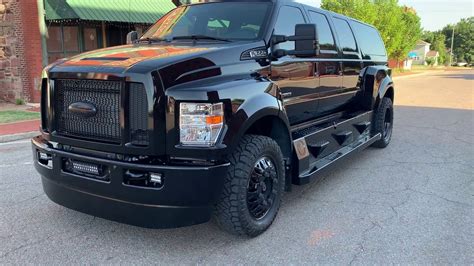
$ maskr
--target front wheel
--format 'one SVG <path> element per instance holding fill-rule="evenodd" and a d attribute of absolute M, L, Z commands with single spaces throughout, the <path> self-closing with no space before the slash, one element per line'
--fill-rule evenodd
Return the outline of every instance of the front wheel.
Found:
<path fill-rule="evenodd" d="M 374 119 L 374 123 L 372 133 L 374 135 L 380 133 L 382 137 L 381 139 L 373 144 L 374 147 L 380 148 L 384 148 L 388 146 L 391 140 L 393 128 L 394 114 L 392 99 L 384 97 L 381 102 L 375 114 Z"/>
<path fill-rule="evenodd" d="M 229 157 L 230 166 L 226 175 L 225 180 L 224 188 L 221 194 L 219 201 L 216 205 L 215 216 L 218 223 L 223 229 L 233 234 L 254 237 L 264 232 L 271 225 L 275 218 L 279 209 L 284 188 L 285 179 L 284 162 L 282 153 L 278 144 L 272 139 L 268 137 L 255 135 L 245 135 L 236 150 Z"/>

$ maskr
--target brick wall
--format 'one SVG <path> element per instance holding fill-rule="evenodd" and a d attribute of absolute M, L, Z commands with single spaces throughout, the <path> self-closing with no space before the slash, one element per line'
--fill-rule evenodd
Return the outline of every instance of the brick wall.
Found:
<path fill-rule="evenodd" d="M 40 76 L 42 68 L 42 60 L 41 37 L 38 22 L 37 0 L 0 0 L 0 100 L 15 101 L 15 99 L 23 99 L 29 102 L 38 102 L 40 97 L 40 93 L 38 89 L 38 84 L 40 84 Z"/>

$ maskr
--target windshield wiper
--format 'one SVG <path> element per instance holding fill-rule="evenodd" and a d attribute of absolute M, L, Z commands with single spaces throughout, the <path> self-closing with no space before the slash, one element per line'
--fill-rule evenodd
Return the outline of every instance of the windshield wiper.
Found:
<path fill-rule="evenodd" d="M 155 42 L 160 42 L 169 41 L 169 40 L 162 38 L 143 38 L 138 40 L 139 43 L 144 42 L 152 43 Z"/>
<path fill-rule="evenodd" d="M 181 40 L 185 39 L 198 40 L 213 40 L 227 42 L 231 42 L 230 40 L 223 38 L 209 36 L 203 35 L 192 35 L 188 36 L 176 36 L 172 37 L 172 40 Z"/>

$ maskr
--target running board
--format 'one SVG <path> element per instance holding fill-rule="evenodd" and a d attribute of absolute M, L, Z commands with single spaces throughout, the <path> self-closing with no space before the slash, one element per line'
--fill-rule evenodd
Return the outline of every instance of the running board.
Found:
<path fill-rule="evenodd" d="M 344 147 L 329 155 L 311 164 L 308 172 L 302 173 L 299 177 L 294 180 L 294 184 L 299 185 L 303 185 L 317 180 L 322 177 L 321 173 L 329 168 L 337 165 L 343 160 L 351 157 L 359 151 L 363 150 L 382 138 L 380 133 L 372 137 L 367 137 L 349 145 Z"/>

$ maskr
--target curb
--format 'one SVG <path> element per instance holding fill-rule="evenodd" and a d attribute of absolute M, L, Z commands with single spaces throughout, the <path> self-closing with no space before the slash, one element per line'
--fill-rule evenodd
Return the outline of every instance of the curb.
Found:
<path fill-rule="evenodd" d="M 423 73 L 410 74 L 412 75 L 397 76 L 393 77 L 393 80 L 397 80 L 404 79 L 412 77 L 416 77 L 431 74 L 428 72 L 421 72 Z"/>
<path fill-rule="evenodd" d="M 11 125 L 25 123 L 32 122 L 41 121 L 37 119 L 32 119 L 30 120 L 25 120 L 12 122 L 4 123 L 0 124 L 0 128 L 2 126 L 6 126 Z"/>
<path fill-rule="evenodd" d="M 4 143 L 9 142 L 26 139 L 32 138 L 40 134 L 38 131 L 32 131 L 34 132 L 29 132 L 16 134 L 6 135 L 0 135 L 0 143 Z"/>

